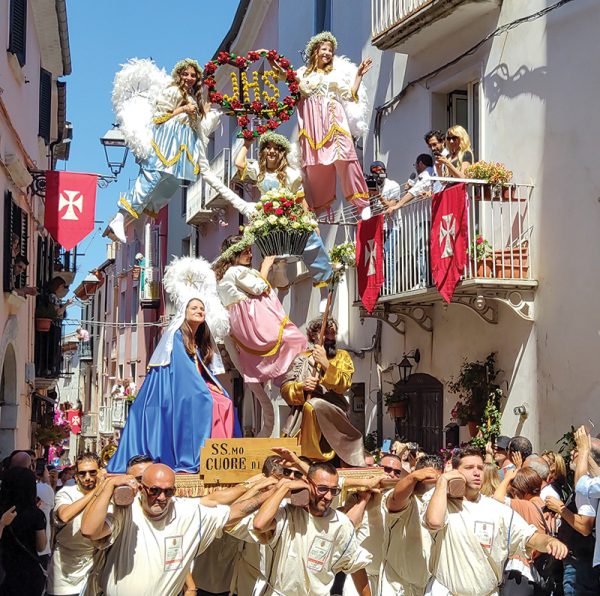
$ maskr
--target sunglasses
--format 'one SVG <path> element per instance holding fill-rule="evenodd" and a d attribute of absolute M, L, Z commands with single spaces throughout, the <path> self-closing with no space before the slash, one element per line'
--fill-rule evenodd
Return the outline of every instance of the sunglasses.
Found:
<path fill-rule="evenodd" d="M 387 466 L 383 466 L 383 469 L 386 474 L 392 474 L 398 476 L 402 475 L 402 471 L 401 469 L 397 469 Z"/>
<path fill-rule="evenodd" d="M 143 484 L 142 486 L 149 496 L 158 497 L 162 493 L 164 493 L 165 497 L 170 498 L 174 496 L 176 491 L 176 487 L 163 488 L 155 486 L 149 487 Z"/>
<path fill-rule="evenodd" d="M 90 475 L 91 477 L 95 477 L 99 474 L 97 470 L 90 470 L 88 471 L 80 471 L 76 472 L 77 477 L 83 478 L 87 475 Z"/>
<path fill-rule="evenodd" d="M 331 493 L 332 497 L 334 497 L 338 496 L 341 492 L 341 488 L 336 486 L 337 487 L 333 487 L 322 485 L 314 485 L 315 487 L 316 492 L 320 495 L 325 495 L 329 492 Z"/>
<path fill-rule="evenodd" d="M 283 476 L 298 479 L 302 479 L 303 477 L 303 473 L 297 470 L 295 470 L 288 468 L 282 468 L 281 473 Z"/>
<path fill-rule="evenodd" d="M 460 138 L 456 136 L 446 136 L 446 140 L 451 141 L 460 140 Z"/>

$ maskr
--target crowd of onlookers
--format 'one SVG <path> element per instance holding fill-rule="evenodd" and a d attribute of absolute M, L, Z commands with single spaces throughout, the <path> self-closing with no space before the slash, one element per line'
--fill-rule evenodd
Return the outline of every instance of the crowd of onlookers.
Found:
<path fill-rule="evenodd" d="M 265 460 L 262 473 L 241 483 L 197 498 L 177 497 L 176 475 L 171 469 L 141 454 L 130 461 L 127 474 L 107 476 L 96 453 L 80 454 L 72 468 L 57 473 L 26 451 L 17 451 L 4 461 L 0 498 L 1 595 L 53 595 L 100 594 L 112 595 L 271 594 L 290 596 L 308 594 L 510 595 L 519 594 L 591 595 L 600 593 L 600 549 L 594 535 L 600 491 L 600 439 L 591 438 L 582 426 L 574 435 L 575 446 L 569 454 L 551 451 L 535 454 L 528 438 L 499 436 L 482 451 L 469 445 L 439 455 L 423 453 L 415 444 L 392 443 L 389 453 L 365 454 L 367 469 L 341 471 L 328 462 L 313 462 L 281 447 Z"/>

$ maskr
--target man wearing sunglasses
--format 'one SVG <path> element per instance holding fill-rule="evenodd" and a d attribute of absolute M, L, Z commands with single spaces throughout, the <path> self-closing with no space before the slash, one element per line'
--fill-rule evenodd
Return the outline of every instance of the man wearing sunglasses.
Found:
<path fill-rule="evenodd" d="M 84 515 L 81 528 L 83 535 L 93 540 L 112 544 L 98 578 L 99 589 L 106 596 L 154 596 L 180 593 L 184 585 L 194 558 L 208 547 L 214 539 L 221 536 L 224 529 L 231 526 L 256 509 L 270 494 L 269 490 L 252 499 L 237 501 L 231 505 L 206 506 L 198 500 L 175 497 L 175 472 L 165 464 L 152 464 L 145 469 L 140 484 L 131 476 L 124 475 L 109 477 L 99 490 L 95 491 L 90 505 Z M 127 484 L 140 492 L 130 507 L 111 507 L 111 500 L 115 487 Z"/>
<path fill-rule="evenodd" d="M 253 527 L 262 542 L 267 544 L 273 549 L 273 560 L 266 579 L 267 585 L 264 595 L 283 594 L 290 596 L 302 596 L 309 594 L 316 596 L 329 595 L 336 573 L 341 572 L 352 575 L 358 593 L 362 596 L 371 595 L 365 568 L 372 557 L 361 547 L 356 537 L 352 523 L 345 514 L 331 508 L 332 500 L 340 493 L 338 472 L 329 462 L 320 462 L 309 466 L 307 482 L 303 480 L 281 481 L 280 485 L 264 503 L 254 517 Z M 308 510 L 288 504 L 282 507 L 282 502 L 292 491 L 300 488 L 308 488 L 310 495 Z"/>
<path fill-rule="evenodd" d="M 92 568 L 97 547 L 93 542 L 81 534 L 82 513 L 93 498 L 94 492 L 101 482 L 100 469 L 100 459 L 96 453 L 87 452 L 77 457 L 75 464 L 75 473 L 76 485 L 66 486 L 56 493 L 54 515 L 54 520 L 56 529 L 54 549 L 48 571 L 47 594 L 55 596 L 79 594 L 85 585 L 86 579 Z"/>

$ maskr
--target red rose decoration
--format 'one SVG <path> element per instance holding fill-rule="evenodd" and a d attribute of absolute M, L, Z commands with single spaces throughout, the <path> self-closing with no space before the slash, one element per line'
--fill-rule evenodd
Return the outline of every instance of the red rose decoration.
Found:
<path fill-rule="evenodd" d="M 284 99 L 283 103 L 288 106 L 293 107 L 296 103 L 296 102 L 294 98 L 290 96 L 288 96 Z"/>
<path fill-rule="evenodd" d="M 294 81 L 295 82 L 290 83 L 289 88 L 290 92 L 294 94 L 297 94 L 299 91 L 299 87 L 298 83 Z"/>
<path fill-rule="evenodd" d="M 304 198 L 303 196 L 299 195 L 297 195 L 295 201 L 296 199 L 296 203 L 302 203 Z"/>
<path fill-rule="evenodd" d="M 288 121 L 290 117 L 287 111 L 283 111 L 279 113 L 278 116 L 282 122 Z"/>
<path fill-rule="evenodd" d="M 290 67 L 290 61 L 286 58 L 285 57 L 281 57 L 279 61 L 279 64 L 282 68 L 287 69 Z"/>
<path fill-rule="evenodd" d="M 261 113 L 263 108 L 263 104 L 259 101 L 253 101 L 251 104 L 251 108 L 254 112 L 259 113 Z"/>
<path fill-rule="evenodd" d="M 248 125 L 250 121 L 248 117 L 246 116 L 239 116 L 237 119 L 238 125 L 242 127 L 246 126 Z"/>
<path fill-rule="evenodd" d="M 209 98 L 212 103 L 221 103 L 223 100 L 223 96 L 221 93 L 215 92 L 209 94 Z"/>
<path fill-rule="evenodd" d="M 254 138 L 254 131 L 246 129 L 247 130 L 243 130 L 242 135 L 243 133 L 243 138 L 247 140 L 250 140 Z"/>
<path fill-rule="evenodd" d="M 264 134 L 268 130 L 266 126 L 262 125 L 258 125 L 256 129 L 257 131 L 260 135 Z"/>
<path fill-rule="evenodd" d="M 249 60 L 254 61 L 255 61 L 259 60 L 260 56 L 260 55 L 258 52 L 254 51 L 249 51 L 247 55 Z"/>
<path fill-rule="evenodd" d="M 215 62 L 210 61 L 205 65 L 204 70 L 205 75 L 210 75 L 214 73 L 217 69 L 217 66 L 213 63 Z"/>
<path fill-rule="evenodd" d="M 227 64 L 229 61 L 230 57 L 228 52 L 220 52 L 217 56 L 217 62 L 220 64 Z"/>
<path fill-rule="evenodd" d="M 276 129 L 279 125 L 279 124 L 276 120 L 270 119 L 269 119 L 266 124 L 268 128 L 272 130 Z"/>
<path fill-rule="evenodd" d="M 286 72 L 286 80 L 291 81 L 295 81 L 296 79 L 296 73 L 295 71 L 291 69 Z"/>
<path fill-rule="evenodd" d="M 204 84 L 209 90 L 214 88 L 216 86 L 216 82 L 214 78 L 213 77 L 209 77 L 204 79 Z"/>
<path fill-rule="evenodd" d="M 248 63 L 247 59 L 242 56 L 238 56 L 235 60 L 235 65 L 239 68 L 246 68 L 248 64 Z"/>
<path fill-rule="evenodd" d="M 275 210 L 276 215 L 283 215 L 284 212 L 282 208 L 279 208 Z"/>
<path fill-rule="evenodd" d="M 235 99 L 231 101 L 231 105 L 232 109 L 237 110 L 242 109 L 243 105 L 238 99 Z"/>
<path fill-rule="evenodd" d="M 269 109 L 273 110 L 277 110 L 278 106 L 278 102 L 276 101 L 270 101 L 268 104 Z"/>
<path fill-rule="evenodd" d="M 267 53 L 267 59 L 270 60 L 277 60 L 279 56 L 278 52 L 274 50 L 269 50 Z"/>

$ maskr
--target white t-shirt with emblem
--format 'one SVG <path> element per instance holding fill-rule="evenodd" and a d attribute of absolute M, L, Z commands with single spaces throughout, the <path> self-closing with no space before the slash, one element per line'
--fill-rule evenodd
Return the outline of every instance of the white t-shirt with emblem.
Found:
<path fill-rule="evenodd" d="M 113 544 L 107 554 L 105 566 L 100 578 L 100 586 L 106 596 L 153 596 L 178 594 L 183 587 L 194 558 L 206 549 L 213 540 L 221 536 L 229 517 L 230 510 L 228 506 L 204 507 L 197 499 L 173 498 L 169 506 L 170 510 L 164 518 L 155 521 L 147 517 L 142 508 L 140 498 L 138 496 L 130 507 L 116 507 L 107 520 L 113 529 L 111 537 Z"/>

